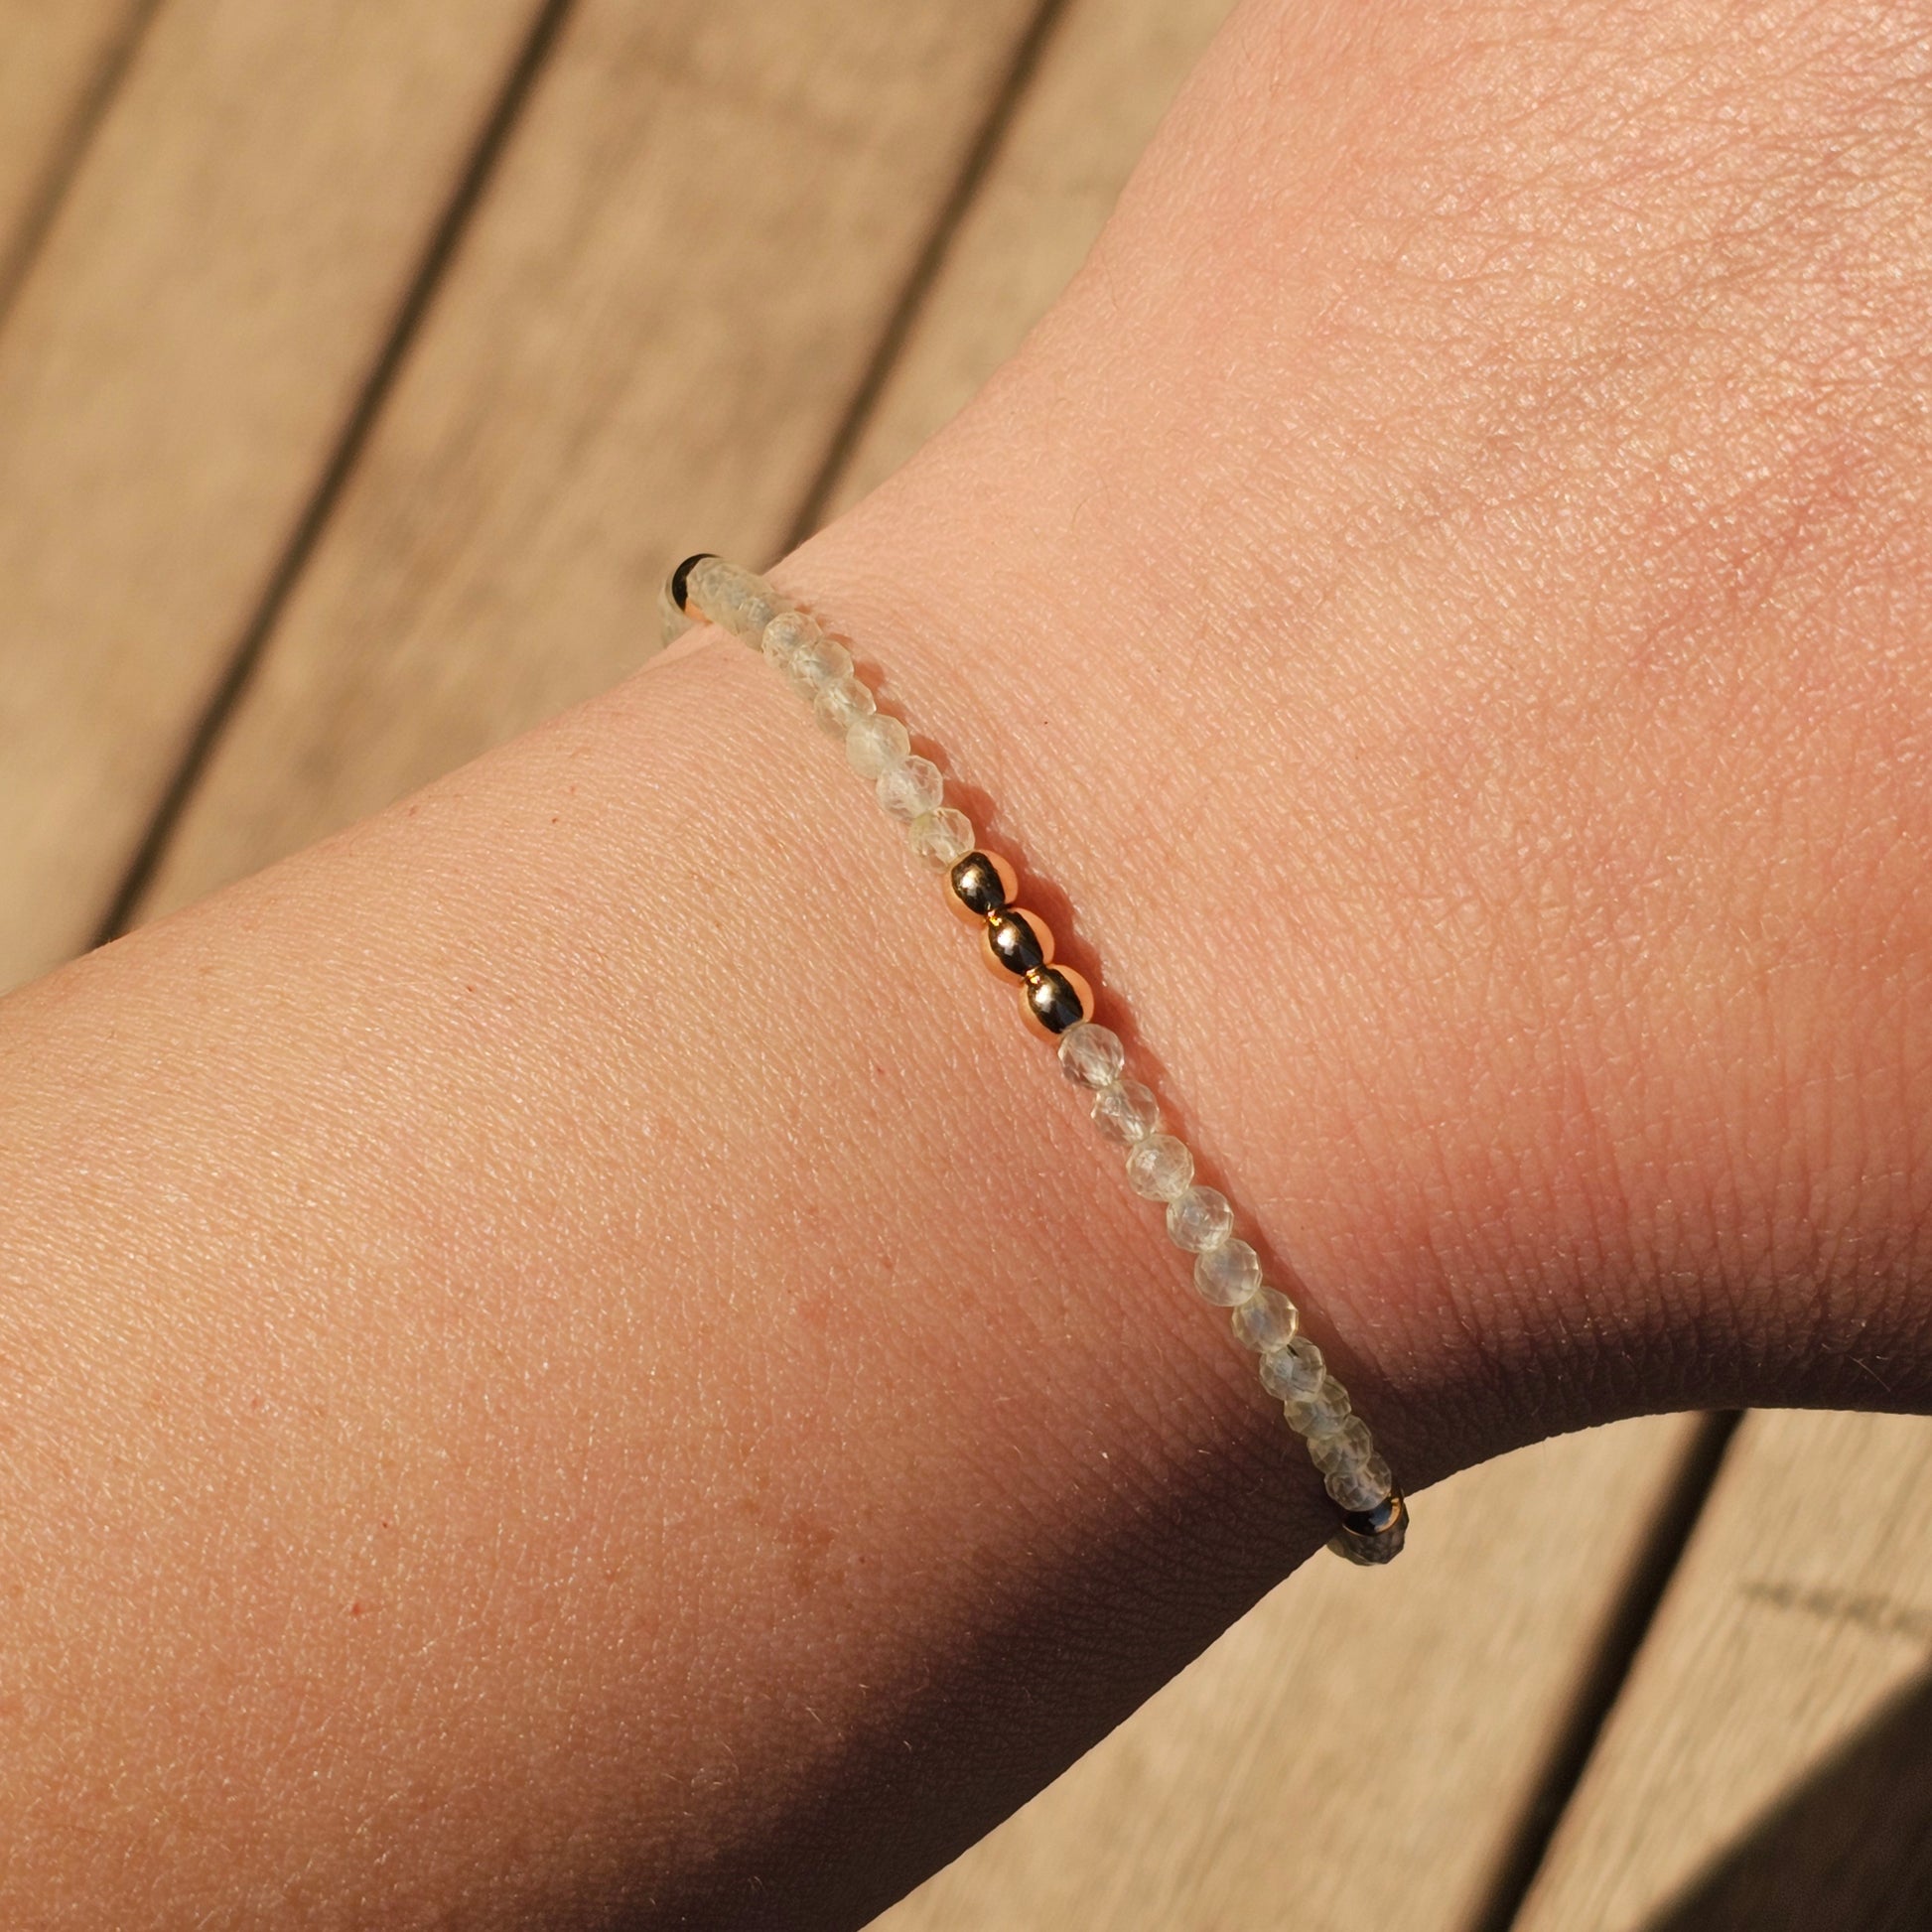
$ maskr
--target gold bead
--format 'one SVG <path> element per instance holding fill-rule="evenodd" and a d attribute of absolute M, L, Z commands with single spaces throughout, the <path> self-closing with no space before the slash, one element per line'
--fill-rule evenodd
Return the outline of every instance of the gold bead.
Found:
<path fill-rule="evenodd" d="M 963 867 L 973 860 L 984 861 L 994 872 L 1000 884 L 1001 907 L 993 908 L 996 912 L 1012 902 L 1017 894 L 1017 877 L 1011 864 L 1000 855 L 977 849 L 958 864 Z M 954 911 L 967 922 L 976 923 L 992 915 L 962 898 L 954 878 L 956 867 L 948 874 L 947 899 Z"/>
<path fill-rule="evenodd" d="M 1022 990 L 1024 1016 L 1030 1028 L 1042 1039 L 1052 1042 L 1077 1020 L 1091 1019 L 1094 1006 L 1092 991 L 1084 977 L 1068 967 L 1058 964 L 1040 968 L 1027 975 Z M 1070 995 L 1078 1012 L 1068 1009 L 1061 990 Z"/>
<path fill-rule="evenodd" d="M 1009 905 L 1004 911 L 986 920 L 983 930 L 981 951 L 983 962 L 1001 978 L 1025 977 L 1029 972 L 1053 960 L 1054 938 L 1042 918 L 1028 909 Z M 1033 944 L 1027 944 L 1027 934 L 1031 934 Z M 1015 929 L 1023 924 L 1025 932 Z"/>

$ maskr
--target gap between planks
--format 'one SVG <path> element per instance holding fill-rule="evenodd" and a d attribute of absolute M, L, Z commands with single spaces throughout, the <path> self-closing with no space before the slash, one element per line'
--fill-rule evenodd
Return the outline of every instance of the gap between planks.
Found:
<path fill-rule="evenodd" d="M 189 801 L 222 737 L 295 585 L 318 544 L 429 308 L 575 0 L 546 0 L 434 234 L 337 446 L 251 619 L 177 766 L 94 938 L 98 945 L 128 930 Z M 1039 0 L 951 188 L 936 211 L 930 230 L 888 318 L 857 388 L 789 523 L 784 549 L 791 549 L 816 527 L 849 463 L 916 313 L 987 171 L 1067 0 Z M 160 0 L 143 0 L 149 13 Z"/>
<path fill-rule="evenodd" d="M 1038 0 L 1006 0 L 963 16 L 936 1 L 819 0 L 801 10 L 746 0 L 636 12 L 612 0 L 585 0 L 522 119 L 513 160 L 483 202 L 427 332 L 385 406 L 186 802 L 131 917 L 151 917 L 377 808 L 541 719 L 612 685 L 649 654 L 650 612 L 661 571 L 694 532 L 740 555 L 770 556 L 796 518 L 907 286 L 1039 10 Z"/>
<path fill-rule="evenodd" d="M 1557 1740 L 1515 1837 L 1500 1860 L 1492 1892 L 1468 1932 L 1513 1932 L 1638 1659 L 1655 1628 L 1660 1607 L 1713 1496 L 1742 1415 L 1728 1410 L 1703 1416 L 1685 1444 L 1676 1481 L 1661 1497 L 1655 1521 L 1633 1563 L 1621 1600 L 1603 1634 L 1594 1661 L 1582 1672 L 1575 1712 Z"/>
<path fill-rule="evenodd" d="M 35 167 L 30 163 L 16 191 L 11 232 L 0 237 L 0 332 L 8 318 L 70 186 L 137 54 L 147 30 L 164 0 L 124 0 L 121 20 L 104 22 L 90 61 L 66 110 L 58 115 L 59 128 Z M 64 23 L 71 31 L 86 9 L 76 4 Z M 58 95 L 64 91 L 57 73 L 50 89 Z"/>
<path fill-rule="evenodd" d="M 52 210 L 0 341 L 0 693 L 11 743 L 0 797 L 0 984 L 45 972 L 92 939 L 352 409 L 424 247 L 537 10 L 537 0 L 337 0 L 325 11 L 254 9 L 235 0 L 173 0 L 152 15 Z M 0 0 L 1 98 L 28 100 L 0 145 L 0 203 L 52 141 L 54 95 L 69 106 L 99 48 L 99 1 Z"/>
<path fill-rule="evenodd" d="M 953 188 L 939 207 L 925 243 L 911 269 L 844 416 L 829 441 L 823 459 L 790 521 L 782 549 L 789 552 L 817 530 L 837 496 L 893 373 L 900 359 L 919 312 L 929 297 L 966 216 L 990 175 L 1001 146 L 1036 72 L 1048 43 L 1067 10 L 1068 0 L 1040 0 L 1029 29 L 1018 44 L 1010 69 L 993 96 L 983 124 L 966 156 Z"/>
<path fill-rule="evenodd" d="M 241 697 L 295 586 L 317 546 L 434 300 L 437 291 L 575 0 L 544 0 L 429 241 L 338 440 L 276 565 L 257 608 L 237 640 L 221 679 L 201 716 L 102 919 L 93 944 L 103 944 L 127 930 L 185 809 Z"/>

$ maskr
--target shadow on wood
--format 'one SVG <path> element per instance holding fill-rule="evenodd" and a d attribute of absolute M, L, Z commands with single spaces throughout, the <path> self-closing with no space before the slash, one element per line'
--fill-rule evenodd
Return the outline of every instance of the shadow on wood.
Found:
<path fill-rule="evenodd" d="M 1932 1920 L 1932 1670 L 1908 1686 L 1736 1844 L 1666 1912 L 1654 1920 L 1648 1932 L 1782 1932 L 1830 1927 L 1832 1932 L 1921 1932 Z"/>

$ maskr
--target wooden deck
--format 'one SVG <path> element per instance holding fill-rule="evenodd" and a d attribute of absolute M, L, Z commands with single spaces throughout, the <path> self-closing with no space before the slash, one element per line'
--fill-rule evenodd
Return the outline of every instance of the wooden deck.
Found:
<path fill-rule="evenodd" d="M 0 0 L 0 983 L 12 983 L 363 813 L 631 668 L 647 648 L 656 576 L 690 535 L 765 558 L 886 474 L 975 388 L 1070 274 L 1225 0 Z M 1578 1436 L 1470 1473 L 1429 1497 L 1406 1562 L 1384 1575 L 1311 1565 L 1041 1797 L 879 1922 L 895 1932 L 973 1927 L 1277 1928 L 1297 1932 L 1662 1932 L 1704 1927 L 1926 1927 L 1932 1910 L 1932 1425 L 1893 1419 L 1753 1414 L 1739 1426 L 1679 1418 Z"/>

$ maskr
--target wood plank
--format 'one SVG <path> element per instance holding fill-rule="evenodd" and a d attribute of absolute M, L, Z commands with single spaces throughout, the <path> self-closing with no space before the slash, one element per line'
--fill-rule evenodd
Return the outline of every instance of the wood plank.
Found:
<path fill-rule="evenodd" d="M 0 335 L 0 739 L 9 747 L 0 797 L 0 986 L 51 965 L 89 941 L 327 463 L 534 14 L 536 0 L 343 0 L 274 8 L 246 0 L 173 0 L 148 28 Z"/>
<path fill-rule="evenodd" d="M 0 6 L 0 305 L 17 281 L 24 247 L 84 134 L 83 122 L 128 41 L 148 14 L 147 0 L 5 0 Z"/>
<path fill-rule="evenodd" d="M 874 1924 L 874 1932 L 924 1932 L 1104 1926 L 1111 1932 L 1205 1932 L 1278 1925 L 1323 1932 L 1443 1932 L 1475 1924 L 1570 1715 L 1580 1661 L 1603 1643 L 1620 1580 L 1638 1560 L 1674 1463 L 1695 1425 L 1679 1417 L 1585 1433 L 1464 1473 L 1428 1493 L 1403 1561 L 1385 1573 L 1352 1571 L 1323 1558 L 1300 1572 L 1039 1797 Z"/>
<path fill-rule="evenodd" d="M 779 6 L 771 0 L 582 0 L 419 346 L 139 909 L 148 917 L 371 810 L 573 700 L 611 685 L 655 644 L 657 583 L 690 535 L 753 558 L 780 547 L 1035 14 L 1035 0 L 819 0 Z"/>
<path fill-rule="evenodd" d="M 1836 1932 L 1932 1924 L 1932 1422 L 1916 1418 L 1758 1412 L 1744 1419 L 1707 1510 L 1519 1920 L 1520 1932 L 1674 1932 L 1830 1926 Z"/>

